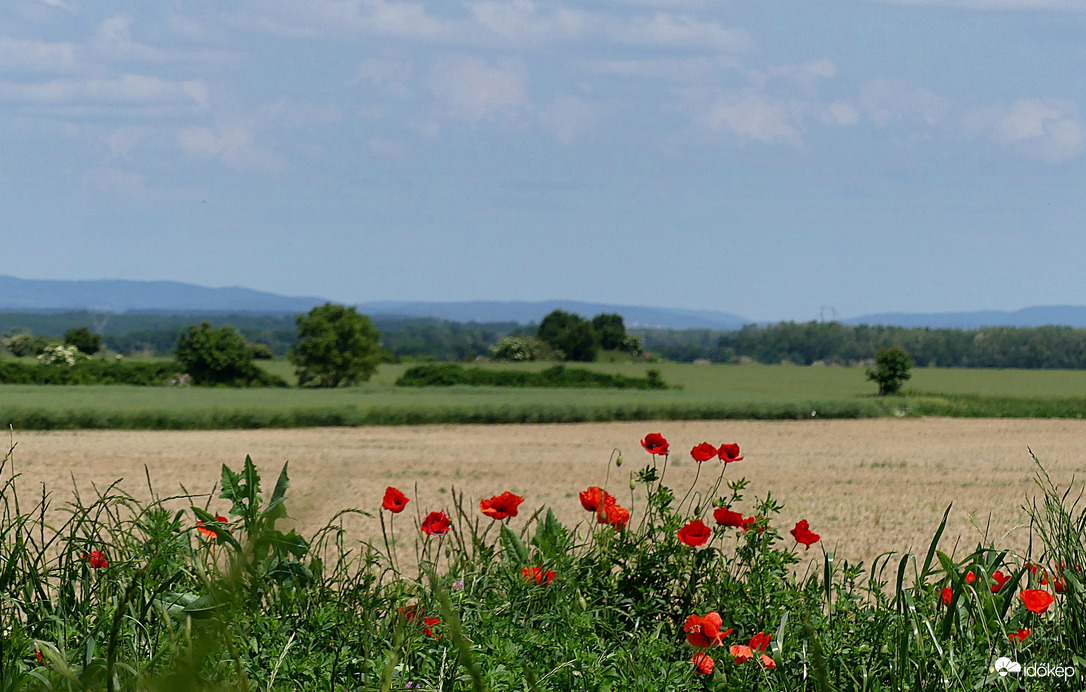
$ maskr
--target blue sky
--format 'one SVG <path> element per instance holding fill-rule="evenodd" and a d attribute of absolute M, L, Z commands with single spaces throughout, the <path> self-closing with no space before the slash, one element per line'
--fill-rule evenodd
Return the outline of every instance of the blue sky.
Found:
<path fill-rule="evenodd" d="M 935 312 L 1086 302 L 1086 0 L 730 0 L 591 0 L 567 4 L 539 1 L 245 0 L 92 3 L 87 0 L 5 0 L 0 17 L 0 273 L 27 278 L 173 279 L 211 286 L 231 285 L 339 300 L 575 300 L 721 310 L 756 319 L 816 319 L 826 307 L 842 317 L 885 311 Z"/>

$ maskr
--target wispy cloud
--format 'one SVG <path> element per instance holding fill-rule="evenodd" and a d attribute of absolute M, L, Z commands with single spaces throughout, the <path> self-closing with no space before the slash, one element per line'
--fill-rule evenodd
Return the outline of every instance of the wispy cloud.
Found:
<path fill-rule="evenodd" d="M 269 148 L 257 145 L 254 141 L 253 132 L 247 127 L 236 125 L 228 125 L 213 128 L 203 127 L 185 127 L 176 132 L 176 142 L 179 149 L 190 157 L 203 160 L 218 160 L 236 171 L 256 171 L 270 173 L 280 173 L 288 167 L 286 159 Z"/>
<path fill-rule="evenodd" d="M 60 79 L 37 83 L 0 82 L 0 101 L 28 104 L 76 104 L 81 103 L 148 104 L 159 103 L 186 104 L 206 107 L 208 103 L 207 88 L 201 80 L 178 81 L 137 74 L 126 74 L 112 79 Z"/>
<path fill-rule="evenodd" d="M 600 104 L 589 102 L 568 94 L 558 94 L 555 99 L 538 113 L 539 121 L 544 130 L 550 133 L 561 143 L 568 144 L 594 127 L 601 117 L 604 109 Z"/>
<path fill-rule="evenodd" d="M 963 117 L 963 126 L 967 134 L 973 136 L 984 136 L 1001 146 L 1013 149 L 1033 158 L 1053 163 L 1057 163 L 1080 157 L 1086 150 L 1086 127 L 1074 103 L 1057 99 L 1021 99 L 1008 104 L 999 104 L 970 111 Z"/>
<path fill-rule="evenodd" d="M 438 60 L 431 69 L 427 83 L 438 104 L 441 116 L 475 124 L 481 120 L 510 119 L 527 106 L 528 98 L 526 69 L 519 59 L 504 60 L 492 65 L 481 59 L 467 56 L 452 56 Z"/>
<path fill-rule="evenodd" d="M 41 41 L 23 40 L 0 36 L 0 72 L 44 72 L 67 73 L 79 68 L 75 45 L 65 42 L 53 43 Z"/>
<path fill-rule="evenodd" d="M 999 11 L 1009 11 L 1050 10 L 1080 12 L 1086 11 L 1086 3 L 1081 0 L 866 0 L 870 2 L 921 7 L 942 6 L 976 10 Z"/>
<path fill-rule="evenodd" d="M 663 12 L 658 12 L 650 17 L 636 17 L 610 24 L 605 32 L 609 38 L 620 43 L 672 47 L 688 49 L 710 49 L 729 52 L 745 52 L 754 49 L 754 40 L 746 30 L 726 27 L 718 22 L 705 20 L 691 15 L 675 15 Z"/>

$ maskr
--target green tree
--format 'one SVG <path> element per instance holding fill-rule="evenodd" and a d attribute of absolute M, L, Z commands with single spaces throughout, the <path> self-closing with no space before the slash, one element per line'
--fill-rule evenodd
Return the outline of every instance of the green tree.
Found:
<path fill-rule="evenodd" d="M 592 318 L 591 325 L 597 339 L 599 347 L 604 350 L 623 350 L 627 335 L 623 318 L 620 314 L 610 313 L 601 313 Z"/>
<path fill-rule="evenodd" d="M 87 326 L 68 329 L 64 336 L 64 344 L 75 346 L 81 352 L 87 355 L 93 355 L 101 349 L 102 343 L 100 335 L 92 331 Z"/>
<path fill-rule="evenodd" d="M 597 351 L 595 334 L 590 323 L 580 316 L 556 309 L 544 317 L 536 333 L 537 338 L 547 344 L 556 352 L 560 351 L 564 360 L 588 362 L 595 360 Z"/>
<path fill-rule="evenodd" d="M 180 336 L 175 347 L 176 357 L 197 385 L 217 385 L 244 386 L 260 379 L 260 374 L 253 361 L 253 354 L 248 344 L 239 332 L 229 325 L 213 329 L 206 320 L 200 327 L 190 325 Z"/>
<path fill-rule="evenodd" d="M 867 379 L 875 381 L 879 387 L 879 395 L 891 395 L 899 393 L 905 381 L 911 377 L 912 360 L 908 352 L 897 346 L 880 350 L 876 355 L 874 368 L 866 369 Z"/>
<path fill-rule="evenodd" d="M 353 384 L 366 381 L 372 376 L 382 358 L 380 346 L 380 333 L 372 324 L 368 316 L 359 314 L 355 308 L 327 303 L 312 309 L 308 314 L 296 316 L 299 343 L 290 349 L 287 357 L 294 364 L 301 385 L 315 384 L 322 387 L 336 387 L 342 384 Z"/>

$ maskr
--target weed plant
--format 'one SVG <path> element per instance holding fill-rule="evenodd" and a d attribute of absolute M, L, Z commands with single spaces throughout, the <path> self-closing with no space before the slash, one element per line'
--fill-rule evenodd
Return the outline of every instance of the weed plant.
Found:
<path fill-rule="evenodd" d="M 1070 490 L 1057 488 L 1038 463 L 1038 497 L 1025 506 L 1034 547 L 1022 556 L 982 543 L 963 556 L 940 550 L 946 514 L 923 555 L 884 553 L 868 565 L 850 563 L 824 547 L 834 539 L 817 535 L 818 517 L 797 517 L 768 492 L 752 499 L 748 482 L 734 475 L 745 462 L 737 444 L 697 444 L 689 452 L 712 483 L 708 493 L 666 485 L 670 446 L 659 433 L 643 439 L 641 462 L 613 453 L 598 485 L 579 491 L 587 521 L 567 528 L 545 507 L 518 515 L 524 499 L 507 492 L 476 501 L 454 493 L 450 506 L 432 507 L 395 489 L 333 515 L 326 526 L 308 538 L 282 528 L 290 484 L 285 465 L 269 493 L 249 458 L 238 471 L 223 467 L 217 494 L 158 496 L 148 478 L 149 499 L 142 502 L 115 485 L 58 506 L 45 488 L 22 494 L 14 443 L 0 466 L 0 691 L 18 690 L 556 690 L 1071 690 L 1086 685 L 1085 511 Z M 341 528 L 348 513 L 382 524 L 381 545 L 358 544 Z"/>

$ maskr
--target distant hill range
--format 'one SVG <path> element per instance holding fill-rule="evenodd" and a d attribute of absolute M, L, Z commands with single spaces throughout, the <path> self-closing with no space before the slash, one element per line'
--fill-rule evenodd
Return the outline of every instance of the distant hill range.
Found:
<path fill-rule="evenodd" d="M 239 287 L 212 288 L 174 281 L 88 280 L 78 281 L 32 280 L 0 275 L 0 312 L 44 312 L 84 310 L 108 313 L 171 314 L 255 314 L 278 315 L 304 312 L 328 301 L 323 298 L 286 296 Z M 621 313 L 628 327 L 643 328 L 733 330 L 756 320 L 724 312 L 590 303 L 565 300 L 538 301 L 502 301 L 434 302 L 381 301 L 357 303 L 360 312 L 374 316 L 435 318 L 457 322 L 516 322 L 525 324 L 539 321 L 556 308 L 590 317 L 602 313 Z M 873 324 L 941 328 L 975 328 L 983 326 L 1007 326 L 1030 327 L 1054 324 L 1086 328 L 1086 306 L 1044 306 L 1012 311 L 991 311 L 948 313 L 884 313 L 839 320 L 845 324 Z"/>

